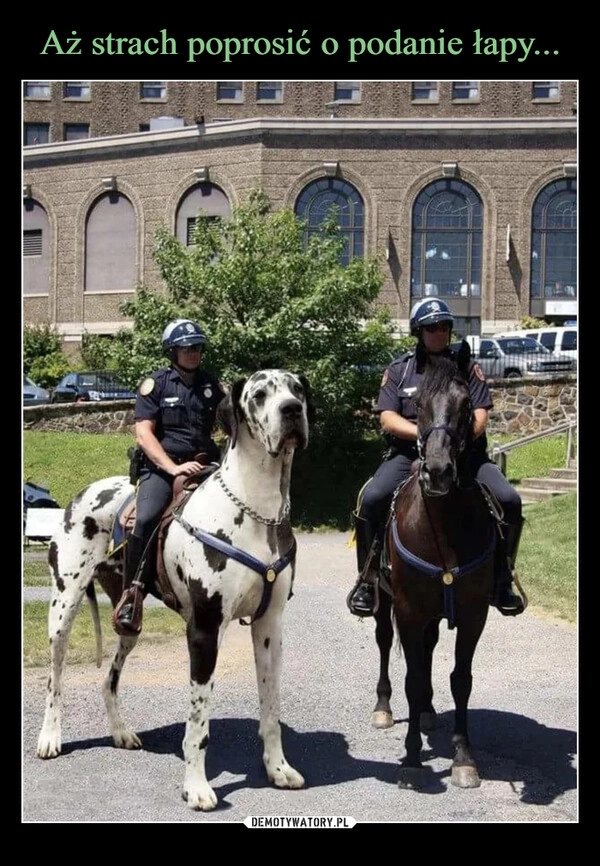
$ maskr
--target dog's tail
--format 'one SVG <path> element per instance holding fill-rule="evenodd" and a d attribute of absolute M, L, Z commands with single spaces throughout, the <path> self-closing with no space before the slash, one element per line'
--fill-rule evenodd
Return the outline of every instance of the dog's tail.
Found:
<path fill-rule="evenodd" d="M 102 664 L 102 641 L 101 626 L 97 599 L 95 589 L 94 582 L 92 579 L 86 589 L 86 595 L 90 605 L 92 620 L 93 620 L 96 643 L 96 664 L 99 669 Z"/>

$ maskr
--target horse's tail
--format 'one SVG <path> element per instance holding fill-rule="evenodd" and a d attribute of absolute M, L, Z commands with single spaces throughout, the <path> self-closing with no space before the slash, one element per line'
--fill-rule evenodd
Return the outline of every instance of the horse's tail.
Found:
<path fill-rule="evenodd" d="M 96 664 L 99 669 L 102 663 L 102 641 L 101 626 L 97 599 L 95 589 L 94 582 L 92 579 L 86 589 L 86 595 L 90 606 L 93 623 L 96 642 Z"/>

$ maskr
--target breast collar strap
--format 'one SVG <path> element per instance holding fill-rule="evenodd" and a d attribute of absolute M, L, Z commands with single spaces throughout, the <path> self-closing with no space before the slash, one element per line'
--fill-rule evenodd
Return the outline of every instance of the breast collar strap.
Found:
<path fill-rule="evenodd" d="M 250 625 L 264 614 L 269 604 L 274 583 L 279 573 L 295 560 L 297 545 L 296 539 L 294 537 L 290 550 L 276 561 L 268 565 L 250 554 L 199 528 L 195 528 L 182 517 L 175 515 L 174 517 L 186 531 L 198 540 L 216 550 L 250 568 L 262 576 L 263 580 L 263 594 L 260 603 L 251 621 L 238 620 L 243 625 Z"/>
<path fill-rule="evenodd" d="M 431 564 L 412 553 L 401 543 L 398 532 L 396 520 L 391 518 L 392 532 L 395 548 L 402 559 L 408 564 L 422 573 L 431 576 L 441 577 L 443 585 L 444 609 L 444 616 L 446 617 L 449 629 L 455 629 L 455 579 L 474 571 L 485 563 L 491 556 L 495 548 L 496 538 L 493 526 L 490 527 L 490 540 L 486 548 L 481 555 L 467 564 L 449 569 Z"/>
<path fill-rule="evenodd" d="M 488 560 L 492 553 L 495 547 L 496 538 L 493 526 L 490 527 L 490 537 L 488 545 L 480 556 L 465 565 L 459 566 L 449 569 L 431 564 L 412 553 L 403 545 L 399 537 L 396 521 L 392 519 L 392 535 L 396 549 L 401 558 L 409 565 L 415 568 L 425 574 L 432 576 L 441 576 L 445 573 L 449 573 L 455 578 L 462 576 L 476 570 Z"/>

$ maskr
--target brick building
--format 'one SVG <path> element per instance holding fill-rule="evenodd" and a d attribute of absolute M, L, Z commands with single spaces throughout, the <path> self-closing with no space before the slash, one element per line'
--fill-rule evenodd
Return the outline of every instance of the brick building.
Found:
<path fill-rule="evenodd" d="M 577 153 L 576 82 L 501 81 L 455 82 L 367 81 L 363 82 L 149 81 L 23 82 L 23 310 L 25 323 L 49 323 L 76 344 L 84 331 L 109 335 L 126 323 L 118 307 L 140 285 L 161 289 L 161 281 L 152 257 L 155 230 L 164 223 L 185 243 L 197 217 L 228 216 L 253 188 L 262 187 L 277 208 L 290 207 L 307 220 L 307 231 L 314 231 L 332 203 L 338 204 L 347 244 L 345 256 L 379 255 L 386 280 L 380 298 L 405 333 L 411 303 L 430 294 L 447 299 L 457 317 L 457 330 L 463 334 L 490 333 L 512 327 L 526 314 L 558 324 L 577 318 Z"/>

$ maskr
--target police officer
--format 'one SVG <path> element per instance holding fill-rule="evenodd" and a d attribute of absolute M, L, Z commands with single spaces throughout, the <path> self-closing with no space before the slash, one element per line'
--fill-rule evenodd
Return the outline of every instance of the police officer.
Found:
<path fill-rule="evenodd" d="M 135 407 L 135 428 L 137 444 L 144 454 L 137 490 L 135 526 L 125 548 L 125 565 L 122 596 L 113 614 L 113 625 L 117 633 L 126 635 L 137 634 L 141 631 L 143 600 L 143 583 L 135 578 L 146 546 L 172 496 L 173 479 L 179 475 L 189 476 L 199 472 L 210 463 L 220 461 L 220 452 L 212 438 L 218 404 L 225 395 L 217 380 L 209 373 L 200 368 L 206 337 L 198 324 L 187 319 L 179 319 L 168 323 L 162 335 L 162 348 L 171 361 L 170 367 L 160 369 L 140 382 Z"/>
<path fill-rule="evenodd" d="M 354 516 L 359 576 L 347 599 L 348 607 L 353 614 L 363 617 L 372 615 L 377 610 L 379 558 L 385 525 L 393 494 L 399 484 L 408 478 L 413 461 L 418 459 L 417 443 L 416 408 L 413 398 L 422 375 L 416 368 L 416 353 L 410 350 L 394 361 L 384 373 L 376 409 L 380 414 L 380 424 L 391 446 L 384 461 L 364 487 L 357 512 Z M 473 412 L 473 439 L 469 454 L 469 461 L 474 477 L 490 489 L 502 507 L 506 524 L 496 546 L 494 565 L 494 593 L 491 602 L 505 615 L 517 615 L 524 610 L 523 600 L 512 589 L 513 573 L 523 521 L 521 498 L 487 454 L 486 429 L 489 411 L 493 405 L 489 389 L 479 365 L 471 361 L 468 381 Z M 410 330 L 426 353 L 453 355 L 449 345 L 454 321 L 451 311 L 442 299 L 422 299 L 414 304 L 410 314 Z"/>

